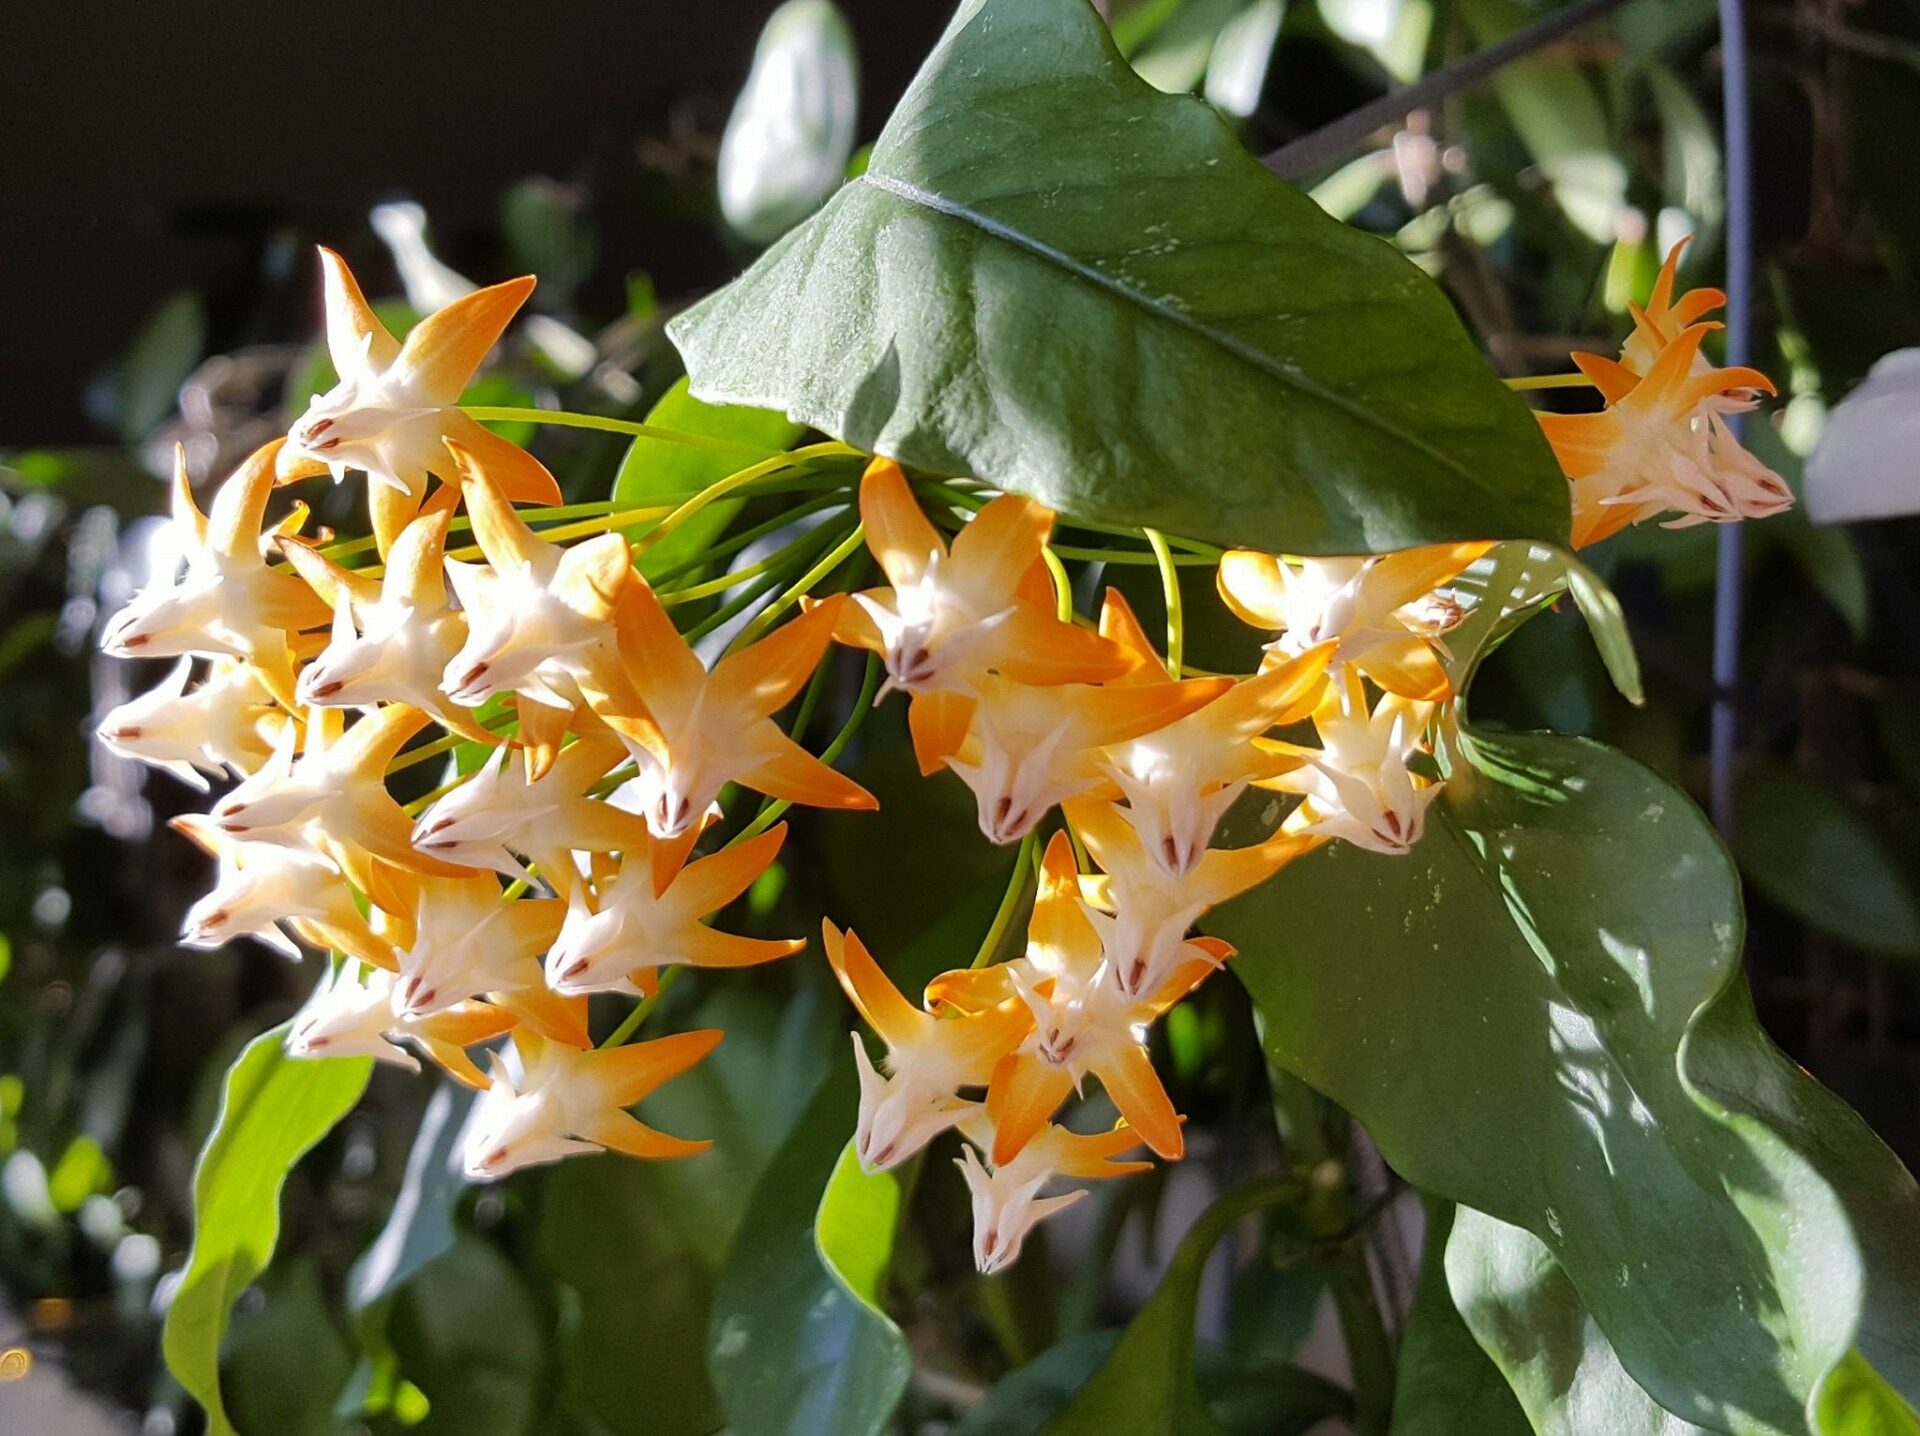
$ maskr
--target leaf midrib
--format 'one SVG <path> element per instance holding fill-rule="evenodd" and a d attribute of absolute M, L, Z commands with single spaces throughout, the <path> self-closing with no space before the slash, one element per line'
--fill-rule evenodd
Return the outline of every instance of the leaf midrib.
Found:
<path fill-rule="evenodd" d="M 1051 263 L 1072 276 L 1119 297 L 1163 321 L 1201 337 L 1252 368 L 1415 451 L 1443 469 L 1510 508 L 1512 497 L 1488 485 L 1482 478 L 1424 440 L 1382 420 L 1377 413 L 1331 389 L 1280 358 L 1206 324 L 1185 311 L 1147 295 L 1073 255 L 949 197 L 892 175 L 870 170 L 850 183 L 867 185 L 903 201 L 968 224 L 988 235 Z"/>

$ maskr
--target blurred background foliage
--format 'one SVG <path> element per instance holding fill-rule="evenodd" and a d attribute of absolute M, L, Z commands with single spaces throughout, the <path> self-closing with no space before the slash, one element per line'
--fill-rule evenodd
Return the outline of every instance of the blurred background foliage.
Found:
<path fill-rule="evenodd" d="M 330 375 L 314 337 L 310 245 L 340 246 L 399 325 L 473 281 L 537 273 L 536 310 L 469 398 L 642 416 L 678 377 L 663 320 L 816 206 L 859 158 L 941 17 L 906 22 L 802 0 L 751 41 L 764 6 L 722 6 L 696 79 L 654 80 L 649 102 L 572 163 L 514 180 L 446 229 L 404 193 L 352 229 L 183 193 L 165 223 L 222 242 L 219 273 L 124 321 L 125 342 L 95 354 L 82 443 L 56 403 L 46 432 L 15 408 L 0 463 L 0 1316 L 112 1412 L 161 1433 L 199 1421 L 159 1367 L 156 1314 L 186 1253 L 190 1170 L 235 1053 L 302 999 L 309 979 L 262 948 L 186 952 L 171 937 L 208 877 L 197 852 L 162 828 L 194 795 L 91 746 L 88 721 L 154 675 L 92 656 L 96 625 L 165 557 L 158 475 L 178 442 L 203 482 L 283 427 Z M 582 1160 L 501 1189 L 467 1190 L 448 1163 L 463 1098 L 389 1073 L 288 1182 L 281 1257 L 237 1314 L 225 1370 L 241 1431 L 700 1432 L 722 1424 L 715 1381 L 737 1402 L 757 1399 L 722 1356 L 748 1274 L 779 1273 L 796 1319 L 821 1297 L 778 1222 L 743 1222 L 763 1172 L 808 1173 L 839 1150 L 843 1099 L 845 1011 L 817 962 L 743 982 L 688 980 L 670 1024 L 717 1023 L 733 1034 L 711 1062 L 655 1100 L 661 1125 L 720 1138 L 712 1153 L 676 1166 Z M 1752 528 L 1737 856 L 1749 888 L 1749 967 L 1765 1025 L 1793 1055 L 1858 1108 L 1911 1166 L 1920 1160 L 1920 518 L 1823 529 L 1797 514 Z M 1709 0 L 1639 0 L 1309 180 L 1328 210 L 1395 241 L 1441 281 L 1497 366 L 1511 375 L 1564 369 L 1568 350 L 1612 346 L 1670 243 L 1693 232 L 1687 279 L 1716 278 L 1722 215 L 1716 36 Z M 805 1392 L 758 1397 L 835 1410 L 835 1349 L 907 1371 L 906 1429 L 954 1418 L 969 1436 L 1027 1430 L 1099 1362 L 1205 1196 L 1260 1168 L 1275 1139 L 1245 995 L 1217 982 L 1167 1024 L 1165 1063 L 1200 1159 L 1100 1193 L 1051 1283 L 1043 1244 L 1008 1277 L 971 1274 L 957 1183 L 915 1187 L 890 1278 L 907 1334 L 897 1349 L 842 1312 Z M 1908 151 L 1920 121 L 1920 6 L 1905 0 L 1761 0 L 1755 6 L 1759 359 L 1783 394 L 1750 443 L 1792 479 L 1829 409 L 1885 351 L 1920 341 L 1920 201 Z M 1119 46 L 1155 85 L 1204 94 L 1263 152 L 1554 8 L 1549 0 L 1134 0 L 1109 7 Z M 1631 532 L 1592 555 L 1624 601 L 1648 676 L 1644 709 L 1617 697 L 1571 611 L 1531 622 L 1491 660 L 1474 693 L 1479 723 L 1598 735 L 1701 794 L 1708 707 L 1713 531 Z M 804 930 L 822 909 L 929 971 L 965 962 L 1000 886 L 1005 858 L 980 840 L 957 785 L 919 785 L 892 709 L 865 729 L 853 766 L 883 802 L 878 816 L 804 818 L 780 876 L 755 890 L 752 917 L 769 931 Z M 1313 1234 L 1273 1230 L 1268 1256 L 1201 1293 L 1201 1388 L 1229 1430 L 1297 1429 L 1338 1409 L 1338 1394 L 1257 1379 L 1308 1336 L 1323 1278 L 1294 1258 Z M 572 499 L 602 498 L 626 455 L 610 435 L 552 429 L 537 444 Z M 487 129 L 541 124 L 539 94 L 478 94 Z M 1205 665 L 1232 640 L 1215 607 L 1194 602 L 1189 652 Z M 353 525 L 346 488 L 321 501 L 321 522 Z M 1048 1357 L 979 1401 L 996 1377 L 1045 1349 Z M 602 42 L 585 23 L 564 44 L 584 55 Z M 34 336 L 15 331 L 17 366 L 31 366 Z"/>

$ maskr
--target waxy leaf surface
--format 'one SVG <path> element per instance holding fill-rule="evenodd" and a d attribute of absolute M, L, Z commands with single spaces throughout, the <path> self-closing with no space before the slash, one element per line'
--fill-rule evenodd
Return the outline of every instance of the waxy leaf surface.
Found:
<path fill-rule="evenodd" d="M 1226 543 L 1305 553 L 1355 553 L 1467 538 L 1565 538 L 1567 489 L 1532 417 L 1490 372 L 1437 287 L 1389 244 L 1340 224 L 1249 156 L 1208 104 L 1158 92 L 1130 69 L 1086 0 L 966 0 L 882 133 L 867 169 L 742 277 L 670 325 L 698 397 L 774 409 L 853 444 L 937 472 L 975 475 L 1083 518 L 1146 525 Z"/>

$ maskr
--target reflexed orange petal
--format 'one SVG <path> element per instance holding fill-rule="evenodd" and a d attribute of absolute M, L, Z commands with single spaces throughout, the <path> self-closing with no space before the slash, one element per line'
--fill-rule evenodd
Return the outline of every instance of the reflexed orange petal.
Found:
<path fill-rule="evenodd" d="M 919 1038 L 934 1019 L 909 1003 L 880 968 L 857 935 L 848 929 L 844 934 L 829 921 L 823 920 L 823 941 L 830 962 L 841 985 L 862 1016 L 892 1049 Z"/>
<path fill-rule="evenodd" d="M 995 1130 L 991 1158 L 996 1167 L 1012 1161 L 1060 1107 L 1074 1087 L 1068 1070 L 1044 1062 L 1032 1053 L 1018 1052 L 1006 1055 L 994 1069 L 987 1091 L 986 1110 Z"/>
<path fill-rule="evenodd" d="M 275 439 L 255 450 L 218 489 L 210 507 L 204 531 L 206 546 L 216 553 L 233 557 L 253 556 L 258 554 L 267 501 L 273 489 L 275 460 L 285 440 Z"/>
<path fill-rule="evenodd" d="M 867 543 L 892 585 L 909 587 L 921 578 L 932 555 L 946 553 L 945 543 L 919 506 L 899 464 L 881 456 L 870 462 L 861 480 L 859 506 Z"/>
<path fill-rule="evenodd" d="M 1427 701 L 1442 701 L 1451 694 L 1451 685 L 1444 669 L 1429 642 L 1415 635 L 1369 645 L 1353 658 L 1353 664 L 1386 691 L 1408 698 Z"/>
<path fill-rule="evenodd" d="M 536 980 L 525 987 L 493 995 L 497 1004 L 509 1010 L 537 1035 L 582 1051 L 592 1046 L 587 1023 L 587 999 L 583 996 L 572 998 L 561 997 Z M 523 1033 L 516 1033 L 516 1044 L 522 1041 Z"/>
<path fill-rule="evenodd" d="M 421 320 L 408 334 L 394 363 L 402 382 L 430 404 L 454 405 L 537 282 L 532 276 L 524 276 L 466 294 Z"/>
<path fill-rule="evenodd" d="M 843 607 L 850 606 L 844 595 L 837 595 L 812 606 L 798 618 L 778 628 L 750 646 L 721 660 L 713 670 L 709 695 L 713 701 L 740 708 L 756 716 L 769 716 L 790 702 L 820 664 Z"/>
<path fill-rule="evenodd" d="M 696 924 L 684 936 L 686 957 L 690 965 L 707 968 L 740 968 L 783 959 L 797 953 L 807 945 L 804 939 L 757 939 L 725 933 Z"/>
<path fill-rule="evenodd" d="M 969 694 L 950 690 L 911 694 L 908 711 L 909 731 L 921 776 L 930 776 L 942 769 L 946 758 L 958 753 L 965 740 L 977 706 L 977 700 Z"/>
<path fill-rule="evenodd" d="M 692 1140 L 675 1137 L 648 1126 L 626 1112 L 614 1111 L 597 1116 L 581 1128 L 577 1135 L 610 1150 L 649 1160 L 677 1159 L 699 1154 L 713 1146 L 710 1139 Z"/>
<path fill-rule="evenodd" d="M 1379 592 L 1390 606 L 1397 608 L 1420 598 L 1453 579 L 1486 554 L 1494 546 L 1490 540 L 1430 545 L 1390 553 L 1381 558 L 1367 574 L 1364 583 L 1369 592 Z"/>
<path fill-rule="evenodd" d="M 739 775 L 736 781 L 765 795 L 805 806 L 847 810 L 870 810 L 878 807 L 878 802 L 865 788 L 805 750 L 781 732 L 768 736 L 767 756 Z"/>
<path fill-rule="evenodd" d="M 787 835 L 787 825 L 781 822 L 753 838 L 698 859 L 681 870 L 670 885 L 673 899 L 681 910 L 698 916 L 716 912 L 743 894 L 773 862 Z"/>
<path fill-rule="evenodd" d="M 1171 675 L 1164 662 L 1146 634 L 1129 602 L 1119 590 L 1110 587 L 1105 591 L 1099 623 L 1099 633 L 1133 656 L 1138 665 L 1130 676 L 1134 681 L 1169 680 Z"/>
<path fill-rule="evenodd" d="M 1167 1161 L 1179 1160 L 1185 1152 L 1180 1119 L 1143 1047 L 1126 1045 L 1091 1068 L 1126 1121 L 1155 1153 Z"/>
<path fill-rule="evenodd" d="M 1227 607 L 1244 622 L 1256 628 L 1276 630 L 1284 627 L 1286 610 L 1284 585 L 1280 575 L 1280 563 L 1274 556 L 1250 550 L 1233 550 L 1223 555 L 1218 568 L 1217 587 Z"/>
<path fill-rule="evenodd" d="M 1004 620 L 995 637 L 996 668 L 1014 682 L 1043 687 L 1071 683 L 1101 683 L 1121 678 L 1135 669 L 1140 659 L 1094 632 L 1057 619 L 1052 612 L 1022 606 Z"/>
<path fill-rule="evenodd" d="M 975 577 L 985 592 L 1013 592 L 1053 531 L 1054 516 L 1051 510 L 1031 498 L 1004 494 L 985 505 L 955 536 L 952 546 L 953 563 Z"/>
<path fill-rule="evenodd" d="M 529 504 L 558 505 L 564 500 L 556 480 L 549 470 L 531 454 L 490 430 L 467 415 L 456 410 L 443 415 L 443 435 L 449 443 L 458 443 L 506 499 Z"/>
<path fill-rule="evenodd" d="M 294 570 L 330 610 L 337 606 L 340 596 L 345 595 L 356 612 L 379 601 L 381 582 L 335 564 L 302 539 L 283 536 L 275 540 L 276 546 Z"/>
<path fill-rule="evenodd" d="M 587 1058 L 596 1079 L 603 1084 L 613 1106 L 624 1108 L 638 1101 L 665 1082 L 693 1067 L 718 1045 L 724 1034 L 715 1028 L 674 1034 L 669 1036 L 594 1051 Z"/>
<path fill-rule="evenodd" d="M 321 262 L 327 345 L 336 372 L 343 378 L 365 372 L 368 367 L 382 371 L 400 354 L 400 345 L 370 307 L 351 271 L 338 253 L 323 246 L 318 250 Z"/>

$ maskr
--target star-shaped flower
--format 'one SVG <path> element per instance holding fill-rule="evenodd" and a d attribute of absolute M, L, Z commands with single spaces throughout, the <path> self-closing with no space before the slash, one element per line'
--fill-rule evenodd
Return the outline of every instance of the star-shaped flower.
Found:
<path fill-rule="evenodd" d="M 1326 686 L 1325 672 L 1336 645 L 1328 642 L 1270 667 L 1257 676 L 1238 683 L 1194 713 L 1152 733 L 1107 748 L 1104 769 L 1128 802 L 1121 813 L 1137 832 L 1146 851 L 1170 879 L 1184 878 L 1202 861 L 1221 817 L 1253 780 L 1277 775 L 1300 761 L 1260 749 L 1251 741 L 1272 727 L 1294 723 L 1311 714 Z M 1101 616 L 1102 632 L 1141 658 L 1133 681 L 1166 680 L 1170 675 L 1151 647 L 1122 595 L 1109 589 Z"/>
<path fill-rule="evenodd" d="M 181 942 L 187 946 L 212 950 L 240 937 L 250 937 L 296 961 L 302 953 L 277 925 L 283 922 L 318 950 L 336 949 L 372 965 L 391 968 L 396 962 L 389 934 L 377 932 L 355 902 L 352 890 L 332 860 L 311 851 L 265 843 L 240 842 L 224 834 L 203 814 L 187 814 L 172 819 L 172 826 L 218 860 L 218 875 L 213 889 L 190 907 L 182 923 Z"/>
<path fill-rule="evenodd" d="M 515 1017 L 504 1009 L 477 1002 L 462 1003 L 421 1019 L 395 1014 L 394 1005 L 395 976 L 387 971 L 343 961 L 326 974 L 292 1022 L 284 1044 L 292 1056 L 307 1058 L 365 1056 L 418 1072 L 420 1061 L 400 1044 L 413 1042 L 456 1080 L 479 1091 L 488 1087 L 488 1079 L 467 1055 L 465 1048 L 494 1038 L 514 1028 Z"/>
<path fill-rule="evenodd" d="M 463 390 L 535 285 L 529 276 L 464 295 L 416 324 L 402 346 L 373 312 L 343 260 L 330 249 L 321 249 L 327 345 L 339 382 L 315 398 L 291 430 L 277 467 L 282 481 L 330 471 L 337 483 L 352 468 L 369 474 L 372 524 L 380 551 L 385 554 L 420 507 L 431 475 L 446 476 L 448 441 L 459 444 L 508 496 L 523 501 L 558 505 L 562 498 L 552 475 L 530 455 L 477 423 L 457 407 Z"/>
<path fill-rule="evenodd" d="M 543 1035 L 581 1048 L 589 1044 L 584 1003 L 565 1000 L 545 987 L 538 960 L 557 936 L 566 905 L 558 899 L 532 898 L 504 899 L 497 881 L 491 876 L 418 879 L 412 910 L 414 933 L 400 953 L 393 1008 L 398 1016 L 420 1020 L 475 998 L 488 997 L 517 1014 Z"/>
<path fill-rule="evenodd" d="M 1315 558 L 1288 560 L 1250 550 L 1231 550 L 1219 561 L 1218 584 L 1222 598 L 1236 615 L 1253 627 L 1279 631 L 1269 650 L 1268 665 L 1301 655 L 1324 642 L 1337 644 L 1329 666 L 1335 671 L 1350 664 L 1384 689 L 1411 698 L 1438 702 L 1452 691 L 1436 648 L 1437 641 L 1460 614 L 1453 605 L 1427 603 L 1432 594 L 1485 554 L 1492 544 L 1476 542 L 1427 546 L 1369 558 Z"/>
<path fill-rule="evenodd" d="M 1039 1196 L 1041 1189 L 1058 1178 L 1104 1180 L 1150 1170 L 1151 1162 L 1114 1160 L 1141 1145 L 1140 1137 L 1123 1124 L 1105 1133 L 1080 1134 L 1050 1123 L 1032 1137 L 1009 1163 L 993 1167 L 983 1162 L 980 1154 L 994 1147 L 994 1129 L 982 1115 L 965 1119 L 960 1126 L 969 1143 L 954 1164 L 960 1168 L 970 1191 L 974 1226 L 973 1247 L 977 1270 L 988 1275 L 1004 1270 L 1018 1260 L 1026 1235 L 1041 1221 L 1069 1207 L 1088 1194 L 1085 1187 L 1050 1197 Z"/>
<path fill-rule="evenodd" d="M 1095 687 L 1080 685 L 1032 687 L 995 675 L 979 680 L 979 699 L 966 740 L 945 762 L 974 791 L 982 832 L 994 843 L 1016 842 L 1057 803 L 1102 784 L 1107 779 L 1103 750 L 1160 729 L 1204 707 L 1232 687 L 1231 679 L 1202 679 Z"/>
<path fill-rule="evenodd" d="M 626 743 L 639 768 L 635 783 L 654 842 L 651 855 L 656 884 L 662 887 L 691 848 L 722 788 L 730 782 L 797 804 L 843 809 L 869 809 L 877 805 L 870 793 L 805 750 L 778 727 L 772 716 L 793 699 L 821 660 L 845 598 L 837 595 L 747 647 L 722 658 L 710 672 L 679 634 L 645 580 L 634 577 L 621 601 L 619 642 L 629 699 L 596 699 L 596 711 Z"/>
<path fill-rule="evenodd" d="M 252 663 L 275 698 L 292 707 L 294 683 L 289 635 L 327 623 L 327 608 L 294 574 L 268 567 L 262 553 L 262 527 L 281 441 L 275 440 L 254 453 L 218 490 L 208 516 L 200 515 L 186 473 L 184 449 L 177 447 L 172 519 L 187 554 L 183 573 L 160 577 L 146 587 L 108 622 L 101 637 L 102 650 L 116 657 L 235 657 Z"/>
<path fill-rule="evenodd" d="M 97 724 L 96 734 L 106 748 L 120 755 L 159 767 L 202 793 L 210 791 L 204 772 L 219 776 L 250 774 L 271 757 L 278 735 L 291 722 L 251 664 L 239 659 L 216 659 L 198 687 L 189 687 L 195 659 L 183 656 L 166 678 L 141 695 L 109 711 Z"/>
<path fill-rule="evenodd" d="M 649 1127 L 625 1111 L 666 1081 L 700 1062 L 722 1039 L 720 1031 L 697 1031 L 605 1049 L 579 1050 L 521 1029 L 511 1041 L 520 1069 L 518 1076 L 496 1055 L 492 1083 L 476 1104 L 465 1136 L 464 1165 L 468 1178 L 478 1181 L 496 1180 L 519 1168 L 558 1160 L 579 1153 L 611 1149 L 642 1158 L 677 1158 L 702 1152 L 712 1143 L 675 1138 Z"/>
<path fill-rule="evenodd" d="M 530 876 L 523 858 L 563 897 L 575 889 L 579 878 L 574 854 L 644 853 L 649 839 L 643 818 L 592 796 L 589 790 L 626 756 L 622 745 L 605 736 L 581 738 L 561 750 L 551 768 L 537 779 L 528 779 L 527 765 L 515 750 L 501 747 L 489 761 L 419 815 L 411 836 L 418 850 L 452 864 L 497 872 L 512 879 Z"/>
<path fill-rule="evenodd" d="M 569 996 L 611 990 L 644 997 L 655 984 L 651 974 L 666 966 L 739 967 L 785 958 L 805 947 L 805 940 L 761 940 L 714 931 L 700 920 L 735 901 L 771 865 L 786 835 L 782 823 L 755 838 L 694 861 L 677 872 L 657 894 L 650 867 L 644 861 L 626 865 L 590 900 L 582 884 L 574 887 L 563 926 L 545 961 L 546 981 L 555 992 Z"/>
<path fill-rule="evenodd" d="M 470 710 L 449 702 L 439 688 L 446 666 L 467 639 L 467 620 L 448 600 L 444 554 L 450 515 L 442 511 L 423 514 L 411 521 L 391 547 L 379 582 L 337 565 L 309 545 L 286 537 L 278 542 L 291 563 L 334 611 L 331 641 L 301 669 L 295 698 L 305 706 L 368 707 L 387 702 L 415 706 L 461 736 L 491 744 L 501 740 L 477 723 Z"/>
<path fill-rule="evenodd" d="M 909 721 L 922 772 L 930 774 L 957 748 L 966 730 L 976 680 L 995 671 L 1023 684 L 1097 683 L 1121 676 L 1131 666 L 1128 657 L 1095 634 L 1058 618 L 1041 554 L 1053 527 L 1053 512 L 1031 499 L 1008 495 L 991 500 L 955 537 L 950 548 L 922 512 L 898 463 L 877 457 L 862 476 L 860 506 L 867 542 L 892 586 L 856 594 L 836 625 L 835 638 L 883 655 L 888 675 L 883 693 L 896 687 L 913 695 Z"/>
<path fill-rule="evenodd" d="M 1322 747 L 1317 751 L 1261 739 L 1263 745 L 1305 760 L 1301 765 L 1258 784 L 1265 788 L 1303 794 L 1306 800 L 1287 817 L 1283 830 L 1298 835 L 1340 839 L 1381 854 L 1398 855 L 1409 851 L 1422 835 L 1425 810 L 1440 793 L 1440 786 L 1416 775 L 1408 761 L 1426 750 L 1424 736 L 1433 707 L 1387 693 L 1369 714 L 1364 691 L 1356 677 L 1335 685 L 1313 717 Z"/>
<path fill-rule="evenodd" d="M 852 1034 L 861 1092 L 854 1150 L 864 1171 L 885 1170 L 907 1159 L 979 1106 L 958 1096 L 960 1089 L 985 1085 L 1000 1057 L 1019 1043 L 1032 1024 L 1022 1004 L 1014 1000 L 963 1016 L 940 1018 L 913 1006 L 896 989 L 855 934 L 824 921 L 823 938 L 830 963 L 850 999 L 888 1048 L 883 1070 L 875 1069 L 858 1034 Z"/>

